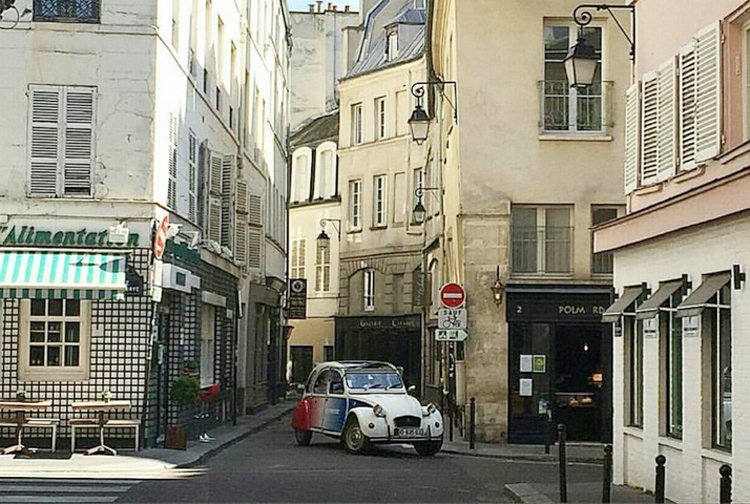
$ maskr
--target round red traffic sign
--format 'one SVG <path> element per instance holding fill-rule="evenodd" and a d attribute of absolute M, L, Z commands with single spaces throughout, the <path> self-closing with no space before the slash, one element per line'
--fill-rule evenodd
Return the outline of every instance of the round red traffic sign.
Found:
<path fill-rule="evenodd" d="M 440 301 L 443 306 L 447 308 L 457 308 L 463 306 L 465 299 L 465 292 L 462 286 L 456 283 L 447 283 L 442 286 L 440 290 Z"/>
<path fill-rule="evenodd" d="M 167 234 L 169 227 L 169 219 L 167 214 L 161 222 L 156 232 L 154 240 L 154 254 L 156 259 L 160 259 L 163 255 L 166 245 L 167 238 Z"/>

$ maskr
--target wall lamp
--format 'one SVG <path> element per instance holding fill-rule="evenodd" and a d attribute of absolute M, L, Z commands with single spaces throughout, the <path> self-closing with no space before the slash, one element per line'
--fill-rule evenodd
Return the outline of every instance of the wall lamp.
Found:
<path fill-rule="evenodd" d="M 323 218 L 320 221 L 321 231 L 317 237 L 317 247 L 324 249 L 330 247 L 330 238 L 325 230 L 327 223 L 331 223 L 336 231 L 339 242 L 341 238 L 341 233 L 340 229 L 341 223 L 341 219 Z"/>
<path fill-rule="evenodd" d="M 15 28 L 19 23 L 21 18 L 31 13 L 31 9 L 25 8 L 23 12 L 19 12 L 17 7 L 14 4 L 16 0 L 0 0 L 0 29 L 6 29 L 6 30 Z M 11 15 L 10 19 L 6 19 L 5 11 L 11 11 L 15 12 L 15 15 Z M 5 23 L 10 23 L 10 26 L 4 26 Z"/>
<path fill-rule="evenodd" d="M 496 306 L 500 306 L 502 303 L 503 295 L 505 287 L 500 278 L 500 267 L 498 264 L 496 272 L 496 278 L 491 288 L 491 289 Z"/>
<path fill-rule="evenodd" d="M 424 223 L 426 215 L 426 209 L 421 201 L 425 191 L 437 191 L 441 188 L 433 187 L 423 187 L 419 186 L 415 191 L 415 195 L 418 199 L 416 204 L 412 212 L 412 225 L 420 225 Z"/>
<path fill-rule="evenodd" d="M 579 34 L 577 42 L 570 50 L 563 61 L 570 86 L 577 88 L 585 88 L 591 86 L 594 80 L 599 59 L 594 48 L 586 39 L 584 35 L 584 28 L 592 22 L 593 18 L 591 10 L 602 11 L 607 11 L 630 44 L 630 55 L 631 61 L 635 61 L 636 26 L 635 19 L 635 5 L 609 4 L 580 4 L 573 10 L 573 18 L 579 27 Z M 631 12 L 631 36 L 612 10 L 624 9 Z"/>
<path fill-rule="evenodd" d="M 439 80 L 437 81 L 430 81 L 418 82 L 411 86 L 411 93 L 417 100 L 416 106 L 408 122 L 411 130 L 413 141 L 420 145 L 427 139 L 429 131 L 429 127 L 431 119 L 422 106 L 422 102 L 425 92 L 425 86 L 439 86 L 442 93 L 442 88 L 446 85 L 453 85 L 454 103 L 446 98 L 446 101 L 452 106 L 454 113 L 454 119 L 457 123 L 457 85 L 456 81 L 445 81 Z"/>

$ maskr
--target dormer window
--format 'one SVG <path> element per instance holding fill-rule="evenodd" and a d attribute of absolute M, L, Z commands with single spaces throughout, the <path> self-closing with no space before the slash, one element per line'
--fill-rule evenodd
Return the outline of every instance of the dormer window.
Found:
<path fill-rule="evenodd" d="M 386 60 L 391 61 L 395 60 L 398 56 L 398 33 L 396 29 L 388 32 L 387 39 Z"/>

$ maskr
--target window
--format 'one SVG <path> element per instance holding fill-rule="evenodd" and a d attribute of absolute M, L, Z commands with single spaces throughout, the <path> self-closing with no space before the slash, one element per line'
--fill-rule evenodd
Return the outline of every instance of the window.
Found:
<path fill-rule="evenodd" d="M 295 151 L 293 160 L 292 171 L 292 182 L 291 201 L 295 203 L 308 201 L 310 197 L 310 173 L 311 167 L 310 163 L 311 155 L 311 150 L 305 147 Z"/>
<path fill-rule="evenodd" d="M 306 241 L 303 239 L 293 240 L 291 246 L 291 278 L 305 278 L 305 257 Z"/>
<path fill-rule="evenodd" d="M 386 209 L 387 201 L 386 174 L 373 177 L 373 227 L 385 227 L 387 223 Z"/>
<path fill-rule="evenodd" d="M 668 303 L 660 313 L 661 322 L 666 346 L 666 399 L 666 434 L 671 437 L 682 439 L 683 428 L 682 405 L 683 381 L 682 364 L 683 360 L 682 341 L 682 321 L 677 316 L 676 308 L 682 300 L 682 290 L 679 290 L 670 296 Z"/>
<path fill-rule="evenodd" d="M 726 283 L 707 303 L 702 315 L 702 323 L 705 328 L 705 333 L 710 341 L 711 371 L 711 390 L 713 447 L 731 450 L 732 444 L 732 369 L 731 365 L 732 353 L 731 313 L 730 309 L 731 301 L 730 283 Z"/>
<path fill-rule="evenodd" d="M 549 132 L 600 132 L 603 128 L 603 85 L 601 73 L 601 65 L 598 65 L 592 86 L 584 89 L 571 88 L 568 82 L 563 62 L 569 50 L 577 41 L 577 27 L 574 23 L 546 24 L 544 30 L 544 79 L 541 84 L 543 93 L 543 130 Z M 602 31 L 601 27 L 586 26 L 581 33 L 594 48 L 600 61 L 602 56 Z"/>
<path fill-rule="evenodd" d="M 414 0 L 414 8 L 418 10 L 424 10 L 426 7 L 426 0 Z"/>
<path fill-rule="evenodd" d="M 571 224 L 571 207 L 522 207 L 514 206 L 511 215 L 511 265 L 512 273 L 519 274 L 568 274 L 572 272 L 572 240 L 573 228 Z"/>
<path fill-rule="evenodd" d="M 344 388 L 342 376 L 338 372 L 332 371 L 331 374 L 331 378 L 329 390 L 329 393 L 338 395 L 344 393 Z"/>
<path fill-rule="evenodd" d="M 328 385 L 331 380 L 331 374 L 332 374 L 330 370 L 325 370 L 318 375 L 314 385 L 313 392 L 315 394 L 326 394 L 328 389 Z"/>
<path fill-rule="evenodd" d="M 330 246 L 318 246 L 316 256 L 316 267 L 315 290 L 318 292 L 326 292 L 330 290 Z"/>
<path fill-rule="evenodd" d="M 30 90 L 29 126 L 31 143 L 29 157 L 30 161 L 28 190 L 29 196 L 48 197 L 72 197 L 91 196 L 92 188 L 92 177 L 95 155 L 94 151 L 95 141 L 94 129 L 95 117 L 95 89 L 90 87 L 46 86 L 31 85 Z"/>
<path fill-rule="evenodd" d="M 362 104 L 360 103 L 352 106 L 352 142 L 354 145 L 358 145 L 362 143 L 363 139 L 362 132 Z"/>
<path fill-rule="evenodd" d="M 613 252 L 601 252 L 599 253 L 594 253 L 592 257 L 592 274 L 602 274 L 611 275 L 613 272 Z M 592 225 L 596 226 L 617 218 L 618 214 L 618 207 L 604 207 L 592 206 Z M 593 246 L 593 231 L 592 233 L 592 248 Z"/>
<path fill-rule="evenodd" d="M 215 93 L 215 107 L 217 111 L 221 112 L 221 91 L 219 86 L 216 86 Z"/>
<path fill-rule="evenodd" d="M 100 0 L 34 0 L 33 9 L 33 21 L 50 21 L 83 22 L 98 23 L 100 16 Z"/>
<path fill-rule="evenodd" d="M 364 311 L 374 311 L 375 307 L 375 270 L 369 269 L 364 271 L 363 278 L 364 276 L 364 288 L 363 290 L 364 294 L 363 305 Z"/>
<path fill-rule="evenodd" d="M 178 164 L 178 120 L 176 114 L 170 112 L 169 119 L 169 147 L 168 170 L 167 201 L 167 206 L 173 210 L 177 211 L 177 186 Z"/>
<path fill-rule="evenodd" d="M 89 347 L 91 316 L 90 311 L 90 302 L 70 299 L 36 299 L 21 301 L 21 334 L 24 341 L 21 347 L 19 378 L 23 380 L 76 380 L 87 379 L 89 359 Z"/>
<path fill-rule="evenodd" d="M 378 140 L 386 138 L 386 97 L 382 97 L 375 100 L 375 112 L 376 114 L 375 127 L 376 132 Z"/>
<path fill-rule="evenodd" d="M 330 142 L 325 142 L 316 149 L 317 160 L 315 168 L 315 180 L 314 195 L 316 199 L 328 199 L 336 196 L 336 147 L 334 143 Z"/>
<path fill-rule="evenodd" d="M 197 197 L 197 168 L 198 148 L 197 139 L 193 131 L 189 131 L 188 154 L 188 179 L 188 211 L 189 219 L 193 222 L 197 222 L 197 206 L 198 202 Z"/>
<path fill-rule="evenodd" d="M 625 333 L 627 345 L 628 361 L 629 408 L 627 421 L 629 426 L 639 427 L 643 427 L 643 389 L 644 385 L 643 376 L 643 353 L 644 325 L 642 320 L 637 320 L 631 316 L 624 316 L 623 319 L 625 326 Z"/>
<path fill-rule="evenodd" d="M 215 349 L 214 345 L 215 323 L 215 307 L 203 303 L 201 317 L 201 343 L 200 366 L 200 377 L 201 387 L 205 387 L 214 383 L 214 371 Z"/>
<path fill-rule="evenodd" d="M 325 345 L 324 348 L 324 361 L 333 361 L 334 359 L 334 346 L 330 345 Z"/>
<path fill-rule="evenodd" d="M 350 231 L 356 231 L 361 230 L 361 180 L 352 180 L 349 184 L 349 221 Z"/>
<path fill-rule="evenodd" d="M 398 33 L 395 29 L 387 34 L 387 39 L 386 60 L 391 61 L 395 60 L 398 56 Z"/>

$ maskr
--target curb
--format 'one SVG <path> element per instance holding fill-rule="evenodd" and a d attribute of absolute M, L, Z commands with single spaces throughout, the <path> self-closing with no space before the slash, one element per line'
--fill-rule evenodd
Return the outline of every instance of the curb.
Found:
<path fill-rule="evenodd" d="M 233 445 L 262 430 L 271 424 L 275 422 L 292 411 L 292 408 L 281 412 L 255 426 L 249 428 L 245 431 L 230 439 L 220 444 L 213 447 L 206 452 L 200 455 L 193 460 L 175 465 L 175 468 L 183 469 L 192 467 L 202 464 L 225 449 Z"/>
<path fill-rule="evenodd" d="M 558 459 L 554 457 L 547 457 L 543 455 L 522 455 L 500 454 L 477 453 L 458 449 L 442 447 L 441 453 L 448 453 L 458 455 L 467 456 L 508 460 L 520 460 L 536 462 L 558 463 Z M 567 457 L 568 464 L 594 464 L 601 465 L 604 460 L 599 458 L 577 457 Z"/>
<path fill-rule="evenodd" d="M 528 504 L 554 504 L 554 502 L 545 495 L 534 489 L 532 485 L 525 483 L 520 483 L 518 484 L 508 484 L 504 485 L 505 490 L 511 495 L 516 502 Z"/>

